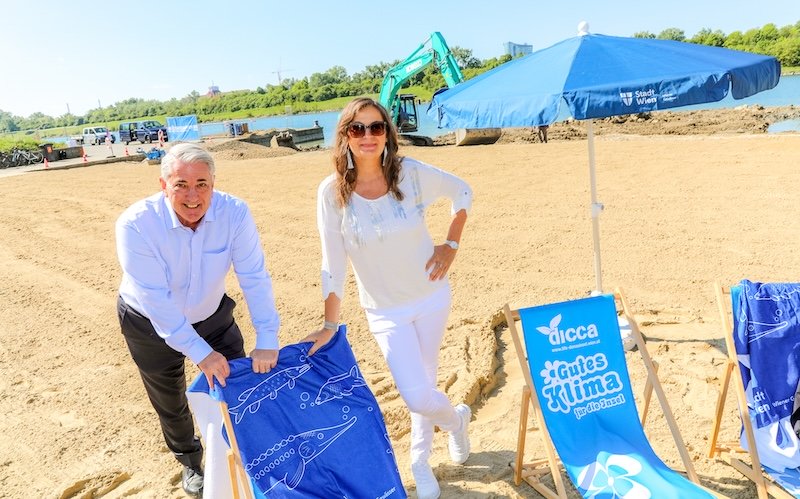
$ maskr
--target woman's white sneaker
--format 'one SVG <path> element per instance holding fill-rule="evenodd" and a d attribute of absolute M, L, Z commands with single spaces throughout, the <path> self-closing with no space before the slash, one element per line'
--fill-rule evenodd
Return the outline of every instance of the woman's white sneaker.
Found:
<path fill-rule="evenodd" d="M 411 470 L 415 481 L 417 496 L 420 499 L 436 499 L 440 497 L 440 487 L 431 467 L 427 461 L 411 463 Z"/>
<path fill-rule="evenodd" d="M 452 461 L 457 464 L 462 464 L 468 459 L 470 452 L 470 444 L 468 432 L 468 428 L 471 417 L 471 408 L 465 404 L 460 404 L 454 408 L 461 420 L 461 428 L 456 431 L 450 432 L 448 440 L 449 453 Z"/>

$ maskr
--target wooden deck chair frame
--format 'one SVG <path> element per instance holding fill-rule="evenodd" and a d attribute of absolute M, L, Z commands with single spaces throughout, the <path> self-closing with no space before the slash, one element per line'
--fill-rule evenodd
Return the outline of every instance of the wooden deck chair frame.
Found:
<path fill-rule="evenodd" d="M 723 287 L 716 281 L 714 286 L 727 352 L 727 362 L 723 367 L 723 371 L 710 442 L 709 457 L 723 460 L 755 483 L 759 499 L 766 499 L 770 496 L 782 499 L 792 499 L 796 497 L 764 475 L 755 442 L 754 431 L 749 417 L 745 389 L 734 343 L 733 334 L 731 291 L 730 287 Z M 733 381 L 741 422 L 751 452 L 744 450 L 737 442 L 718 442 L 725 403 L 731 380 Z M 741 459 L 749 455 L 750 465 Z"/>
<path fill-rule="evenodd" d="M 543 496 L 549 499 L 566 499 L 567 496 L 559 460 L 556 454 L 555 448 L 547 427 L 540 423 L 544 420 L 539 400 L 533 387 L 533 380 L 529 369 L 527 353 L 516 325 L 520 318 L 518 309 L 511 309 L 507 303 L 503 309 L 525 380 L 522 394 L 516 454 L 511 466 L 514 471 L 514 483 L 519 486 L 523 480 Z M 651 394 L 655 391 L 689 479 L 701 486 L 671 410 L 657 376 L 657 366 L 648 353 L 645 341 L 621 289 L 617 288 L 614 293 L 618 311 L 622 312 L 631 327 L 631 332 L 647 372 L 647 382 L 644 393 L 644 402 L 641 418 L 643 426 L 646 420 Z M 526 463 L 524 459 L 524 454 L 528 425 L 529 405 L 533 410 L 536 423 L 534 427 L 541 435 L 546 457 Z M 541 480 L 549 473 L 552 477 L 555 491 Z"/>
<path fill-rule="evenodd" d="M 219 402 L 225 428 L 229 439 L 230 447 L 227 452 L 227 461 L 232 491 L 232 498 L 239 499 L 243 496 L 246 499 L 254 499 L 250 480 L 245 470 L 234 431 L 227 403 L 221 401 Z"/>

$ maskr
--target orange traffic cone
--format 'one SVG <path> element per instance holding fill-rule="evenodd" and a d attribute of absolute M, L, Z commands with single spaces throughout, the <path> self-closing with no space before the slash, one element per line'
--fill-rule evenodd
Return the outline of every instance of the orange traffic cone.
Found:
<path fill-rule="evenodd" d="M 127 145 L 124 150 L 125 154 L 125 156 L 129 156 L 129 153 Z"/>
<path fill-rule="evenodd" d="M 88 162 L 87 157 L 85 150 L 85 148 L 82 148 L 82 154 L 83 162 L 86 163 Z"/>

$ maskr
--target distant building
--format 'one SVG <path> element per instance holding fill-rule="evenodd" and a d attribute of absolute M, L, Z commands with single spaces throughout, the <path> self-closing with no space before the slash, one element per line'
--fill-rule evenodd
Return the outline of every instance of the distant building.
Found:
<path fill-rule="evenodd" d="M 211 97 L 213 97 L 220 94 L 221 93 L 218 86 L 214 85 L 213 85 L 208 88 L 208 91 L 206 95 L 206 96 Z"/>
<path fill-rule="evenodd" d="M 505 53 L 509 55 L 513 58 L 522 55 L 526 55 L 532 53 L 533 49 L 532 45 L 524 44 L 519 44 L 511 42 L 504 43 Z"/>

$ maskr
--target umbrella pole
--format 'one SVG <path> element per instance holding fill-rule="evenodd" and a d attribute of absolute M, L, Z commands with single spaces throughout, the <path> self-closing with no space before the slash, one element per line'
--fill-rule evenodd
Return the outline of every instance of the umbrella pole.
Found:
<path fill-rule="evenodd" d="M 594 264 L 596 279 L 596 288 L 594 294 L 598 294 L 602 293 L 602 283 L 601 260 L 600 246 L 599 223 L 599 217 L 600 213 L 603 209 L 603 204 L 597 201 L 596 175 L 595 162 L 593 124 L 593 119 L 587 120 L 587 134 L 589 154 L 589 165 L 591 196 L 591 213 L 593 234 L 594 254 Z"/>

